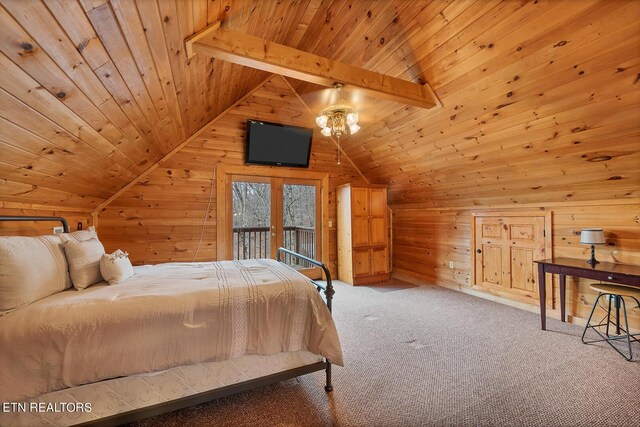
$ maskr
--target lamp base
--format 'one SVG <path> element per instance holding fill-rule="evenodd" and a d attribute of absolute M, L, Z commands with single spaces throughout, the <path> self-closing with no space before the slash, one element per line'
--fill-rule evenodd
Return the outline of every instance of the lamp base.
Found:
<path fill-rule="evenodd" d="M 595 247 L 592 243 L 591 248 L 591 257 L 588 261 L 587 259 L 587 263 L 593 266 L 596 266 L 594 265 L 600 262 L 595 259 Z"/>

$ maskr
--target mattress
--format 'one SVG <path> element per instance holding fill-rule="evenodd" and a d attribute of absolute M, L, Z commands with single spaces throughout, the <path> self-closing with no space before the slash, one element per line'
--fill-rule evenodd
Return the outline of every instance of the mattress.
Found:
<path fill-rule="evenodd" d="M 306 351 L 326 357 L 331 363 L 342 365 L 342 353 L 336 329 L 328 309 L 310 280 L 283 264 L 272 260 L 248 260 L 204 263 L 173 263 L 136 267 L 134 277 L 119 285 L 96 285 L 82 291 L 68 290 L 37 301 L 0 318 L 0 402 L 18 402 L 53 391 L 118 377 L 158 371 L 206 362 L 217 362 L 252 355 L 269 355 L 285 352 Z"/>
<path fill-rule="evenodd" d="M 0 413 L 0 424 L 4 427 L 31 427 L 37 425 L 68 426 L 129 411 L 135 409 L 142 408 L 211 390 L 321 361 L 321 357 L 305 351 L 296 351 L 267 356 L 252 355 L 219 362 L 208 362 L 187 366 L 173 368 L 163 371 L 113 379 L 52 392 L 24 401 L 24 412 L 17 404 L 12 412 Z M 61 411 L 63 402 L 67 410 Z M 85 411 L 89 405 L 91 410 Z"/>

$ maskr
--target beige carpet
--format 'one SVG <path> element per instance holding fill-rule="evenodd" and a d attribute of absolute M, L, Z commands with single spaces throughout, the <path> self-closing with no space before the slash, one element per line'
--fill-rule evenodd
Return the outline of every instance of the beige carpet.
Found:
<path fill-rule="evenodd" d="M 334 368 L 334 392 L 327 395 L 323 389 L 323 373 L 316 373 L 227 398 L 142 421 L 139 426 L 432 426 L 640 426 L 640 361 L 627 362 L 605 344 L 585 345 L 580 342 L 582 328 L 552 320 L 548 321 L 549 332 L 539 330 L 539 315 L 438 287 L 411 287 L 394 289 L 356 288 L 337 283 L 334 313 L 344 350 L 347 366 Z M 635 357 L 640 358 L 640 345 L 634 344 Z"/>

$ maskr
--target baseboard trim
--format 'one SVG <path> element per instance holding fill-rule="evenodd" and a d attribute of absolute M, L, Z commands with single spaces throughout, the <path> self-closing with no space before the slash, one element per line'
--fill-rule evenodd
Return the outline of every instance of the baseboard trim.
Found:
<path fill-rule="evenodd" d="M 431 283 L 430 281 L 419 278 L 415 273 L 405 271 L 395 268 L 391 277 L 421 286 L 433 286 L 442 287 L 474 296 L 517 308 L 539 314 L 540 310 L 538 305 L 515 301 L 509 299 L 458 284 L 451 284 L 442 282 L 438 283 Z M 586 324 L 586 319 L 576 316 L 567 315 L 567 322 L 573 324 L 584 327 Z M 560 310 L 556 309 L 547 308 L 547 317 L 560 320 Z M 630 327 L 631 333 L 640 333 L 640 331 Z"/>

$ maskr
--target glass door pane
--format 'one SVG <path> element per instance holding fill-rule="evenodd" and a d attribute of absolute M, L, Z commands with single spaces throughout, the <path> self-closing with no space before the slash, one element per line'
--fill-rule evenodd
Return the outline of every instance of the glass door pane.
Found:
<path fill-rule="evenodd" d="M 316 231 L 317 217 L 317 211 L 316 207 L 317 199 L 317 190 L 316 185 L 292 184 L 283 183 L 282 189 L 283 245 L 286 248 L 310 258 L 316 258 L 317 244 L 317 235 Z M 285 262 L 295 268 L 309 268 L 313 266 L 303 261 L 297 260 L 290 257 L 285 257 Z"/>
<path fill-rule="evenodd" d="M 264 258 L 271 258 L 271 184 L 267 182 L 236 181 L 232 183 L 233 242 L 233 260 Z"/>

